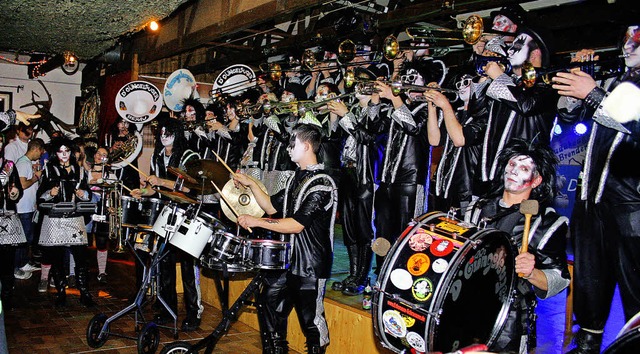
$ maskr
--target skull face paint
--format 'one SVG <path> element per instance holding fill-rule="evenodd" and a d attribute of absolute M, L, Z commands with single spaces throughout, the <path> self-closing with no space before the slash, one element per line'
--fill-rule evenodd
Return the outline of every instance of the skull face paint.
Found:
<path fill-rule="evenodd" d="M 62 145 L 56 153 L 57 156 L 59 160 L 62 164 L 66 164 L 69 160 L 70 159 L 71 151 L 67 146 L 63 145 Z"/>
<path fill-rule="evenodd" d="M 515 32 L 515 28 L 516 26 L 514 22 L 512 21 L 507 17 L 503 15 L 497 15 L 493 20 L 492 29 L 498 31 L 504 32 L 508 32 L 512 33 Z"/>
<path fill-rule="evenodd" d="M 194 107 L 190 105 L 187 105 L 185 108 L 184 116 L 186 121 L 195 121 L 196 119 L 196 111 Z"/>
<path fill-rule="evenodd" d="M 534 39 L 526 33 L 521 33 L 516 37 L 511 46 L 507 51 L 507 55 L 512 66 L 517 67 L 522 66 L 529 57 L 530 47 L 529 48 L 530 42 Z"/>
<path fill-rule="evenodd" d="M 292 136 L 292 139 L 288 148 L 288 150 L 291 160 L 295 163 L 299 163 L 302 159 L 305 153 L 305 144 L 296 137 L 294 141 Z"/>
<path fill-rule="evenodd" d="M 629 55 L 625 59 L 625 65 L 630 68 L 640 67 L 640 26 L 629 26 L 627 30 L 623 44 L 623 54 Z"/>
<path fill-rule="evenodd" d="M 504 176 L 504 187 L 505 191 L 513 193 L 520 193 L 534 188 L 535 170 L 535 162 L 528 156 L 522 155 L 518 155 L 509 160 L 505 169 Z"/>
<path fill-rule="evenodd" d="M 166 147 L 169 146 L 173 145 L 173 143 L 175 139 L 175 135 L 171 134 L 172 133 L 167 132 L 165 127 L 163 127 L 161 131 L 161 135 L 160 138 L 162 145 Z"/>

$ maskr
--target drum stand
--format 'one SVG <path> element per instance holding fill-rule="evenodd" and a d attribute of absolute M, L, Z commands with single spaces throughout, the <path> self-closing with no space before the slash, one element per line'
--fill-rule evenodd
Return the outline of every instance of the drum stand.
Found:
<path fill-rule="evenodd" d="M 265 272 L 259 271 L 229 309 L 223 308 L 223 317 L 212 333 L 195 344 L 191 345 L 186 342 L 175 342 L 165 346 L 161 353 L 166 353 L 179 348 L 183 349 L 187 354 L 194 353 L 198 353 L 199 350 L 204 349 L 204 354 L 211 354 L 215 348 L 216 344 L 229 329 L 232 323 L 237 321 L 240 311 L 244 305 L 256 304 L 250 300 L 253 296 L 257 295 L 261 284 L 265 276 Z M 226 263 L 223 270 L 226 272 Z M 227 290 L 227 295 L 228 297 L 228 288 Z M 222 295 L 221 300 L 222 303 Z"/>
<path fill-rule="evenodd" d="M 138 353 L 155 353 L 159 343 L 159 327 L 173 329 L 174 339 L 178 339 L 177 320 L 177 315 L 158 291 L 158 284 L 161 278 L 160 262 L 168 255 L 169 250 L 166 246 L 171 231 L 167 229 L 165 237 L 154 245 L 153 256 L 148 267 L 141 257 L 137 254 L 131 241 L 127 238 L 127 243 L 140 263 L 143 267 L 143 280 L 133 303 L 110 317 L 102 313 L 95 315 L 90 321 L 87 328 L 87 344 L 93 348 L 100 348 L 107 340 L 110 335 L 136 340 L 138 344 Z M 146 322 L 142 309 L 151 302 L 153 298 L 158 300 L 173 319 L 173 327 L 158 325 L 153 322 Z M 123 334 L 109 331 L 110 324 L 135 309 L 134 315 L 136 330 L 140 332 L 137 337 L 128 336 Z M 174 205 L 173 214 L 175 214 L 176 205 Z M 150 297 L 146 299 L 149 291 Z"/>

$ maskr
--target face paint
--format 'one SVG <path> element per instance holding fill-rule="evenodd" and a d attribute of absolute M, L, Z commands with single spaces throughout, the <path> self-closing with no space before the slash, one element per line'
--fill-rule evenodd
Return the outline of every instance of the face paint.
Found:
<path fill-rule="evenodd" d="M 63 145 L 62 145 L 56 153 L 57 156 L 60 161 L 65 164 L 69 161 L 71 152 L 69 148 Z"/>
<path fill-rule="evenodd" d="M 630 26 L 627 30 L 623 46 L 623 54 L 629 55 L 625 59 L 625 65 L 630 68 L 640 67 L 640 26 Z"/>
<path fill-rule="evenodd" d="M 504 32 L 508 32 L 512 33 L 515 32 L 515 23 L 505 16 L 503 15 L 498 15 L 494 18 L 493 22 L 492 29 L 498 31 Z"/>
<path fill-rule="evenodd" d="M 291 143 L 289 144 L 288 151 L 292 162 L 297 163 L 301 161 L 305 153 L 305 144 L 302 142 L 296 137 L 294 141 L 293 142 L 293 147 Z"/>
<path fill-rule="evenodd" d="M 293 93 L 288 92 L 284 92 L 281 97 L 281 102 L 286 103 L 290 102 L 295 100 L 295 97 Z"/>
<path fill-rule="evenodd" d="M 512 66 L 517 67 L 521 66 L 528 60 L 529 56 L 529 43 L 534 39 L 527 34 L 523 33 L 516 37 L 511 46 L 507 51 L 507 55 Z"/>
<path fill-rule="evenodd" d="M 196 111 L 194 107 L 189 105 L 187 105 L 185 109 L 185 117 L 186 121 L 195 121 L 196 117 Z"/>
<path fill-rule="evenodd" d="M 458 93 L 459 99 L 466 103 L 468 102 L 470 98 L 471 86 L 472 78 L 469 76 L 465 75 L 462 79 L 457 82 L 456 82 L 455 86 L 458 91 Z"/>
<path fill-rule="evenodd" d="M 160 138 L 162 145 L 166 147 L 172 145 L 175 139 L 175 137 L 174 135 L 167 132 L 166 130 L 167 129 L 163 127 L 161 131 L 161 136 Z"/>
<path fill-rule="evenodd" d="M 505 169 L 504 176 L 504 190 L 513 193 L 518 193 L 533 188 L 532 186 L 535 175 L 535 164 L 529 156 L 519 155 L 510 159 Z"/>

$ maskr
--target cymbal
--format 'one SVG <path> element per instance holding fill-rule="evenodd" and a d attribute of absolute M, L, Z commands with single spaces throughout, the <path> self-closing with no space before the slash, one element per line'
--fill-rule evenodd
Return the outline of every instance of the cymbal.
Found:
<path fill-rule="evenodd" d="M 250 188 L 241 187 L 236 188 L 233 180 L 229 180 L 224 186 L 221 191 L 222 193 L 233 207 L 239 214 L 247 214 L 256 217 L 261 217 L 264 215 L 264 211 L 257 202 Z M 221 199 L 221 208 L 223 212 L 231 221 L 236 222 L 237 218 L 231 209 L 223 199 Z M 263 183 L 249 175 L 250 178 L 254 179 L 262 190 L 267 194 L 267 190 Z"/>
<path fill-rule="evenodd" d="M 192 177 L 185 171 L 179 168 L 173 167 L 167 167 L 167 171 L 171 173 L 177 177 L 183 178 L 185 182 L 188 182 L 193 184 L 197 184 L 198 182 L 197 180 Z"/>
<path fill-rule="evenodd" d="M 201 188 L 201 182 L 203 178 L 205 181 L 205 185 L 211 186 L 210 180 L 212 181 L 218 186 L 223 186 L 231 179 L 229 171 L 224 166 L 222 163 L 216 161 L 204 159 L 199 159 L 201 160 L 190 161 L 185 165 L 186 173 L 196 181 L 194 188 Z"/>
<path fill-rule="evenodd" d="M 89 186 L 92 187 L 98 187 L 102 189 L 108 189 L 115 188 L 117 185 L 114 183 L 108 183 L 102 182 L 104 183 L 90 183 Z"/>
<path fill-rule="evenodd" d="M 166 197 L 175 202 L 180 203 L 185 203 L 192 204 L 197 203 L 197 200 L 195 200 L 185 195 L 184 193 L 175 191 L 169 191 L 161 190 L 157 189 L 156 191 L 160 194 Z"/>

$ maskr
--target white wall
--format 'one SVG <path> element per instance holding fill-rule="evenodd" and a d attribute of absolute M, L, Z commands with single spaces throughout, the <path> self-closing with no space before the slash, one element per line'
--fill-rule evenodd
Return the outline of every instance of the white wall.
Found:
<path fill-rule="evenodd" d="M 60 68 L 50 71 L 44 76 L 37 79 L 28 79 L 27 65 L 19 65 L 0 60 L 0 85 L 25 85 L 18 94 L 15 88 L 0 86 L 0 92 L 12 92 L 12 105 L 13 109 L 20 110 L 30 113 L 35 113 L 36 107 L 30 107 L 20 108 L 21 105 L 31 103 L 32 91 L 41 97 L 35 97 L 36 100 L 47 100 L 47 95 L 45 91 L 38 81 L 39 79 L 45 85 L 51 94 L 53 103 L 51 109 L 51 113 L 62 120 L 67 123 L 73 124 L 75 108 L 75 98 L 80 95 L 80 87 L 82 76 L 81 70 L 84 66 L 82 63 L 79 70 L 73 75 L 67 75 Z M 7 55 L 1 52 L 2 56 L 13 59 L 14 55 Z M 27 61 L 28 57 L 20 57 L 20 60 Z"/>

